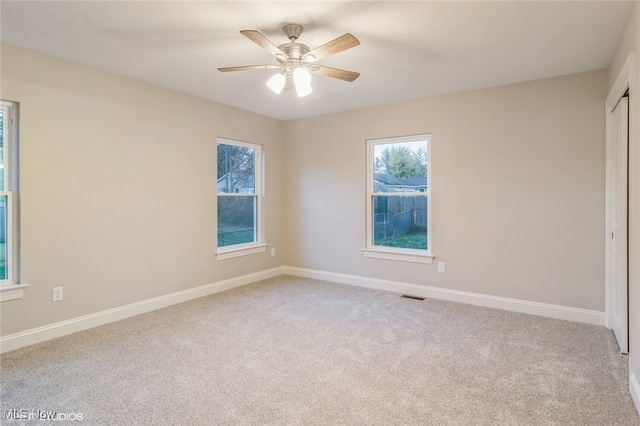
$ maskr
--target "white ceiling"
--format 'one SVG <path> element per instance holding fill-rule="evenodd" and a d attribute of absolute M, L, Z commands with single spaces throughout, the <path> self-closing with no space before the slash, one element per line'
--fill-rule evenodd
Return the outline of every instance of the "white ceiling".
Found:
<path fill-rule="evenodd" d="M 279 119 L 287 120 L 448 93 L 558 76 L 608 67 L 631 6 L 631 2 L 599 1 L 578 2 L 568 1 L 499 2 L 351 1 L 142 1 L 83 1 L 0 1 L 2 42 L 105 70 L 170 89 Z M 288 42 L 280 28 L 286 23 L 299 23 L 306 28 L 298 41 L 314 48 L 347 32 L 357 37 L 362 45 L 321 60 L 319 64 L 360 72 L 361 76 L 353 83 L 314 75 L 312 95 L 299 99 L 292 90 L 276 95 L 264 85 L 274 70 L 259 70 L 230 73 L 217 72 L 218 67 L 276 63 L 275 58 L 238 32 L 244 29 L 257 29 L 277 45 Z"/>

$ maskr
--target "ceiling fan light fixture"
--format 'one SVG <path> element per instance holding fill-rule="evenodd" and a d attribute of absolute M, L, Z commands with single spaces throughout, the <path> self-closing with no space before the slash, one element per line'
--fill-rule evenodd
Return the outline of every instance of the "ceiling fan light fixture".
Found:
<path fill-rule="evenodd" d="M 293 79 L 295 84 L 296 92 L 299 97 L 303 97 L 308 95 L 312 93 L 311 80 L 311 75 L 307 69 L 303 67 L 297 67 L 293 73 Z"/>
<path fill-rule="evenodd" d="M 297 84 L 305 84 L 305 83 L 309 84 L 311 81 L 311 75 L 309 71 L 305 68 L 301 66 L 297 66 L 299 67 L 296 67 L 293 73 L 294 82 Z"/>
<path fill-rule="evenodd" d="M 286 81 L 286 76 L 282 73 L 278 73 L 274 75 L 267 81 L 267 85 L 274 93 L 279 94 L 281 93 L 285 85 Z"/>
<path fill-rule="evenodd" d="M 296 84 L 296 92 L 298 96 L 299 97 L 303 97 L 309 95 L 313 91 L 311 86 L 308 82 L 307 84 Z"/>

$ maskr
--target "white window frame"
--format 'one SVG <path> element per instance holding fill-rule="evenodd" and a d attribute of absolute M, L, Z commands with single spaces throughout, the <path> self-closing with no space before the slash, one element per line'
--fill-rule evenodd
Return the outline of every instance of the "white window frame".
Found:
<path fill-rule="evenodd" d="M 431 192 L 432 188 L 431 169 L 431 134 L 422 134 L 366 140 L 367 159 L 366 200 L 366 246 L 362 250 L 365 257 L 426 264 L 431 264 L 433 260 L 432 247 L 431 205 L 432 201 Z M 390 144 L 425 140 L 427 144 L 427 186 L 425 192 L 419 194 L 427 197 L 427 250 L 378 246 L 373 244 L 373 208 L 372 201 L 374 195 L 395 196 L 407 196 L 409 193 L 374 193 L 374 146 L 382 144 Z"/>
<path fill-rule="evenodd" d="M 237 244 L 229 246 L 217 247 L 216 254 L 217 260 L 223 260 L 265 252 L 267 246 L 264 242 L 263 197 L 264 199 L 263 170 L 263 163 L 262 146 L 257 144 L 220 137 L 217 137 L 217 144 L 222 144 L 239 146 L 253 149 L 255 154 L 254 159 L 254 193 L 218 193 L 216 187 L 216 205 L 217 207 L 219 197 L 250 196 L 256 197 L 256 209 L 254 221 L 256 229 L 255 236 L 256 241 L 242 244 Z M 218 220 L 216 214 L 216 247 L 217 243 Z M 217 167 L 217 148 L 216 150 L 216 169 Z"/>
<path fill-rule="evenodd" d="M 0 281 L 0 302 L 23 298 L 24 290 L 28 285 L 24 283 L 20 284 L 19 239 L 19 201 L 18 196 L 19 182 L 18 115 L 18 103 L 1 100 L 0 108 L 3 112 L 3 163 L 4 167 L 2 171 L 4 180 L 4 186 L 0 192 L 0 196 L 7 196 L 6 217 L 7 222 L 6 237 L 6 247 L 7 257 L 6 261 L 7 279 Z"/>

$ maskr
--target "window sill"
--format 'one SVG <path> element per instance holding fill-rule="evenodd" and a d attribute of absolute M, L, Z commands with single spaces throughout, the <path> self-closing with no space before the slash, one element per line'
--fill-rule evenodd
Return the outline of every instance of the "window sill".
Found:
<path fill-rule="evenodd" d="M 218 250 L 216 253 L 217 260 L 219 261 L 244 256 L 265 252 L 266 250 L 267 244 L 256 244 L 258 245 L 253 245 L 241 247 L 237 247 Z"/>
<path fill-rule="evenodd" d="M 24 292 L 24 288 L 28 287 L 28 284 L 9 284 L 0 286 L 0 302 L 4 302 L 23 298 Z"/>
<path fill-rule="evenodd" d="M 417 250 L 401 250 L 389 248 L 366 248 L 362 250 L 365 257 L 371 258 L 391 260 L 416 263 L 428 264 L 432 264 L 434 256 L 429 253 L 421 252 Z"/>

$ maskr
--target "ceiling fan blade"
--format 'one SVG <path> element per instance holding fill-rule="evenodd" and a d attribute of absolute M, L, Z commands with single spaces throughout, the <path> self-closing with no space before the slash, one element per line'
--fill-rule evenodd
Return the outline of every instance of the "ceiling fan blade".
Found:
<path fill-rule="evenodd" d="M 280 65 L 270 64 L 266 65 L 256 65 L 242 66 L 230 67 L 218 68 L 218 71 L 224 72 L 235 71 L 251 70 L 262 69 L 275 69 L 280 68 Z"/>
<path fill-rule="evenodd" d="M 276 56 L 283 56 L 288 60 L 288 56 L 275 45 L 259 32 L 254 30 L 243 30 L 239 32 L 260 46 L 268 51 L 272 54 Z"/>
<path fill-rule="evenodd" d="M 340 79 L 345 81 L 352 82 L 359 77 L 360 73 L 340 69 L 324 66 L 312 64 L 309 68 L 310 72 L 322 75 L 329 77 Z"/>
<path fill-rule="evenodd" d="M 352 35 L 347 33 L 309 52 L 303 56 L 303 60 L 307 59 L 307 61 L 313 57 L 313 61 L 315 61 L 359 45 L 361 43 Z"/>

